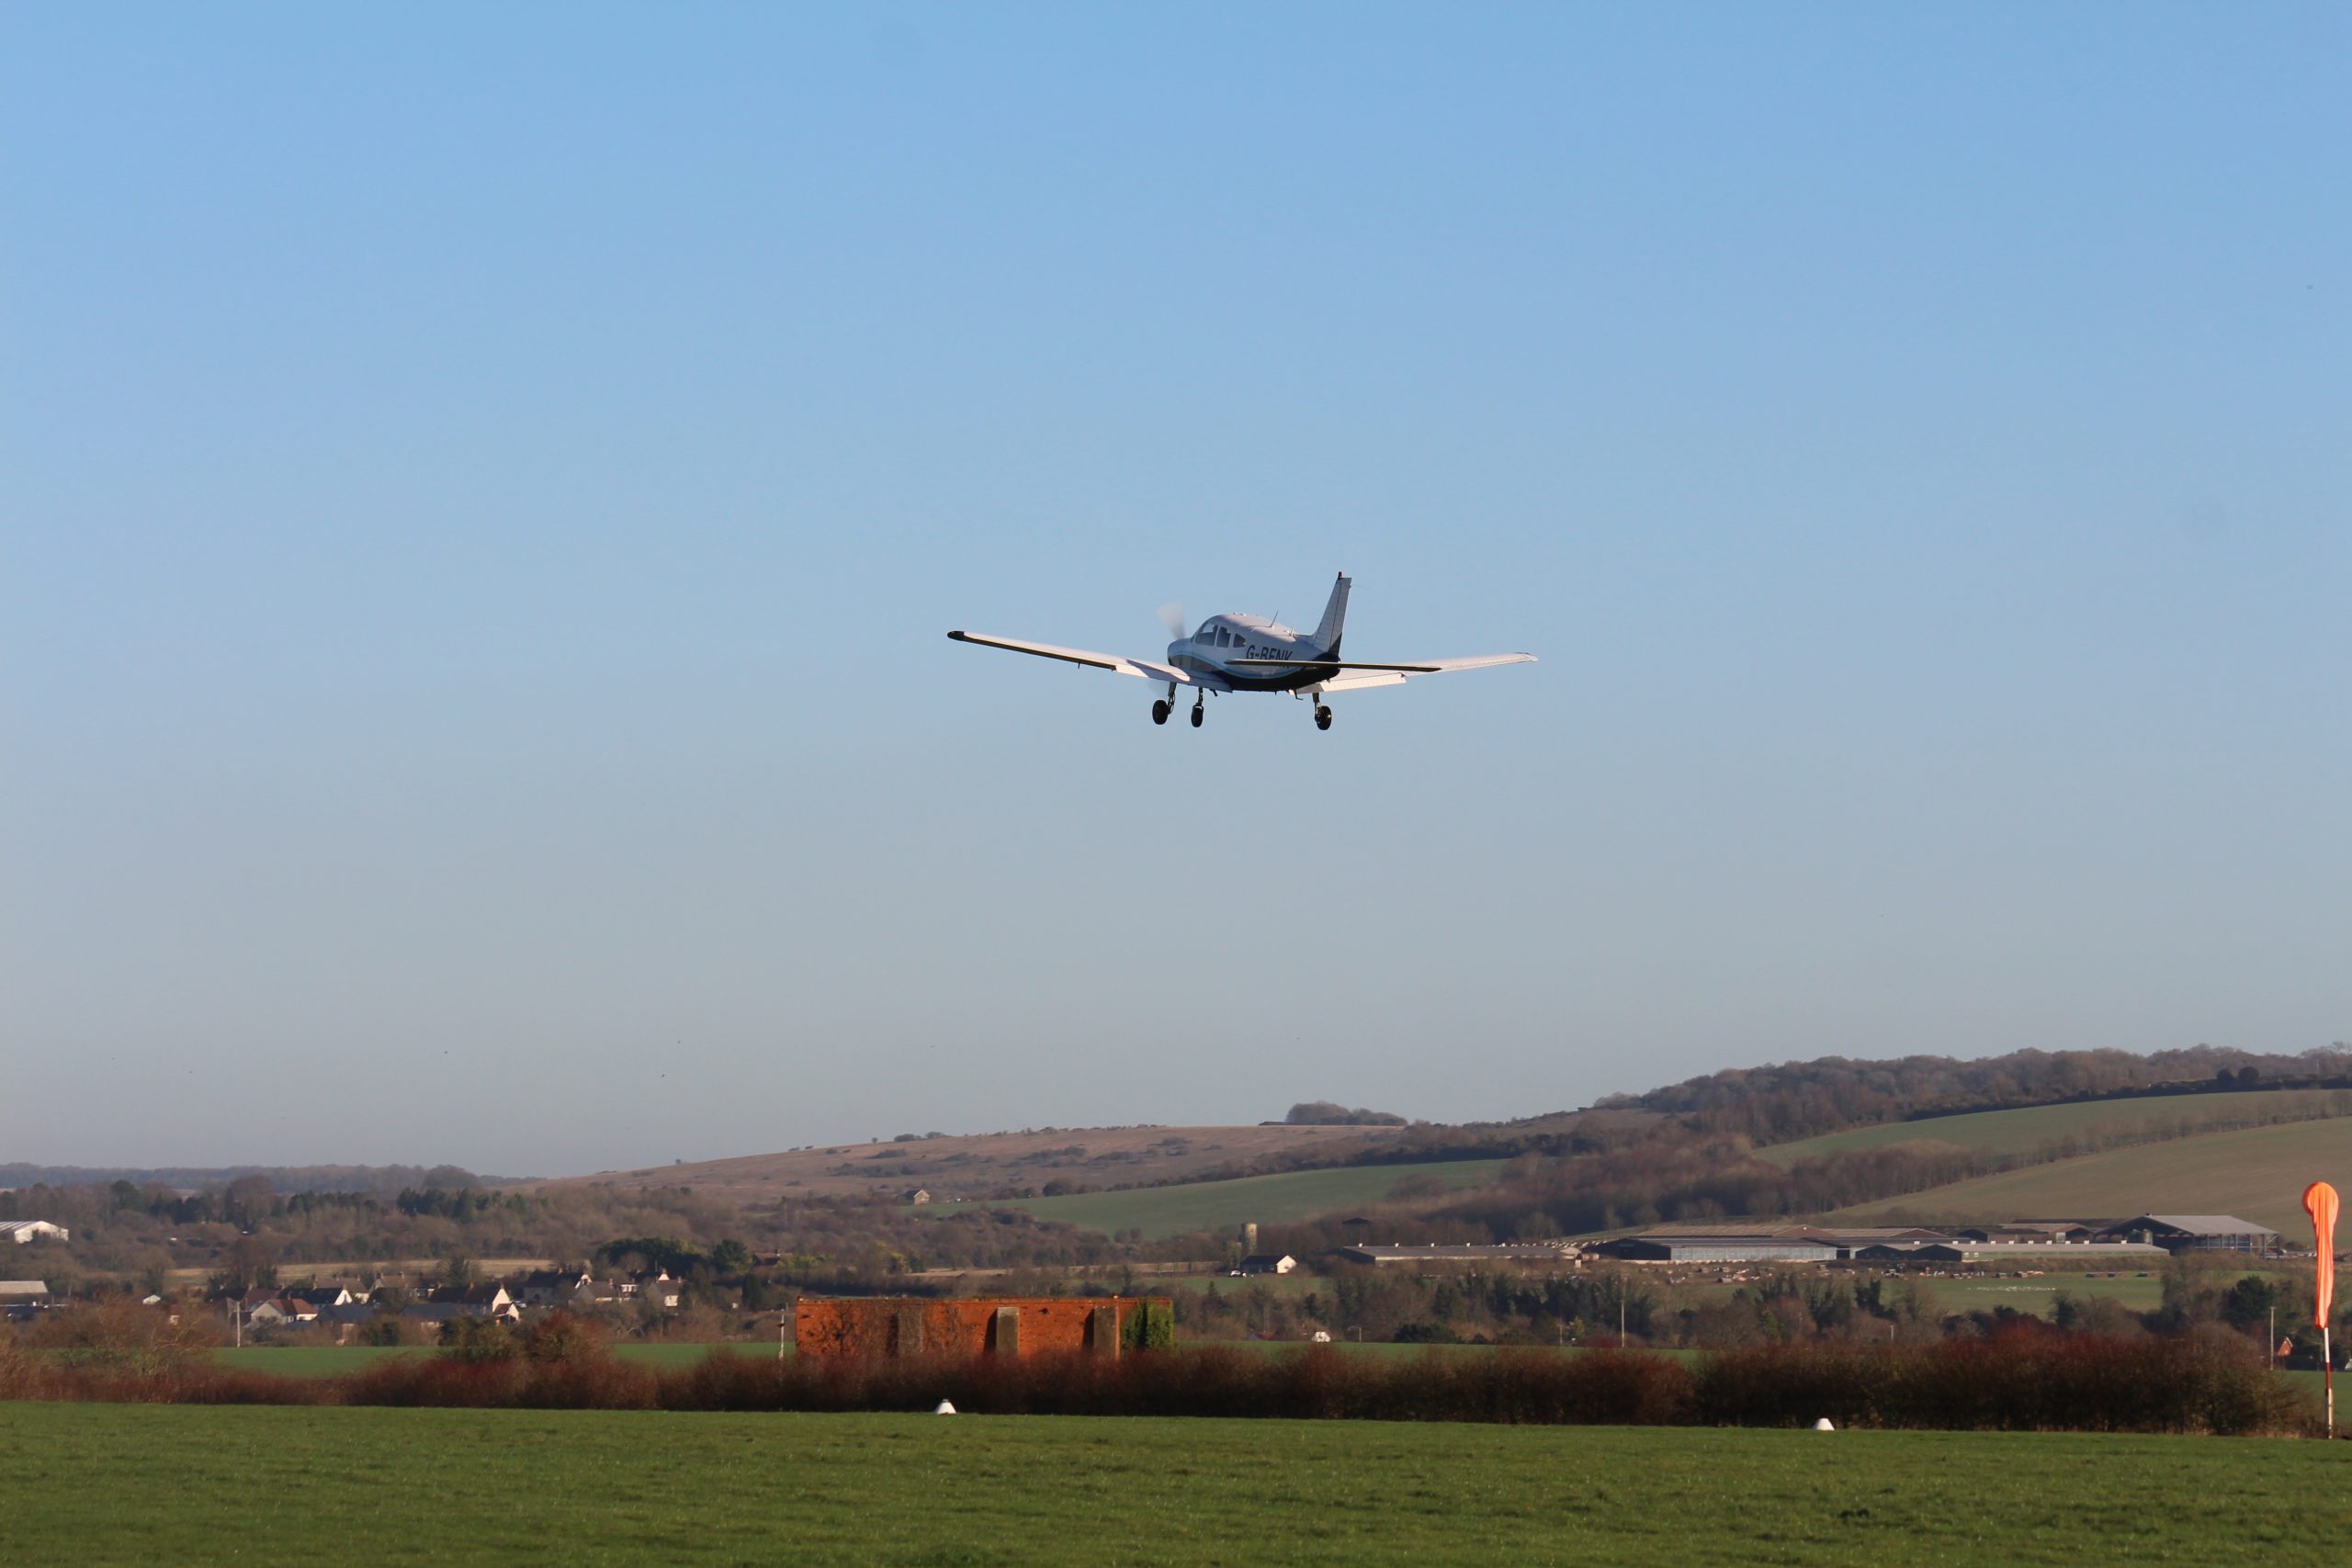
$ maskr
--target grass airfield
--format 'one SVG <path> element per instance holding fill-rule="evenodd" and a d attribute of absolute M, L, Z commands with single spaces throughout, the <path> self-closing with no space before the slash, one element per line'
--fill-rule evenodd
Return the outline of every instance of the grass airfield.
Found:
<path fill-rule="evenodd" d="M 2332 1561 L 2352 1519 L 2341 1476 L 2346 1450 L 2317 1442 L 2140 1437 L 1485 1427 L 1370 1423 L 44 1404 L 0 1404 L 0 1459 L 11 1479 L 6 1558 L 14 1566 L 358 1558 L 374 1563 L 564 1562 L 986 1564 L 1336 1563 L 1882 1564 L 1932 1554 L 1943 1564 L 2215 1563 Z"/>

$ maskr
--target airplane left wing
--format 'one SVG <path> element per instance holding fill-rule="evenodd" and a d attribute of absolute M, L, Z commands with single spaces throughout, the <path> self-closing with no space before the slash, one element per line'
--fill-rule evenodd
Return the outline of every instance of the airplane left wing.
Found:
<path fill-rule="evenodd" d="M 1225 683 L 1204 674 L 1191 673 L 1167 663 L 1016 639 L 994 637 L 952 629 L 947 635 L 952 640 L 1001 649 L 1106 670 L 1114 673 L 1151 681 L 1225 690 Z"/>

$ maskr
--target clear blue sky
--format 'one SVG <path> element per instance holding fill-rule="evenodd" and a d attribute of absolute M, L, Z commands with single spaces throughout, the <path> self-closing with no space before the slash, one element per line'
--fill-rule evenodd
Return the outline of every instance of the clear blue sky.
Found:
<path fill-rule="evenodd" d="M 0 43 L 0 1157 L 52 1161 L 417 1160 L 550 1173 L 936 1128 L 1260 1119 L 1317 1096 L 1446 1119 L 1526 1114 L 1719 1067 L 1794 1056 L 2220 1043 L 2291 1051 L 2351 1036 L 2352 21 L 2341 6 L 92 7 L 11 5 Z M 1204 731 L 1150 726 L 1140 683 L 948 643 L 950 626 L 1152 654 L 1161 602 L 1311 618 L 1335 570 L 1357 576 L 1351 650 L 1405 658 L 1526 648 L 1544 662 L 1346 697 L 1329 735 L 1288 699 L 1225 699 Z"/>

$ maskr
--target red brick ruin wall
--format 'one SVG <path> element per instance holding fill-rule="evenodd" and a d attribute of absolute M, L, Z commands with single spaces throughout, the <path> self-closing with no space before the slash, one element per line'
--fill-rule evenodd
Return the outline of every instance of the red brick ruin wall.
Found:
<path fill-rule="evenodd" d="M 1136 1298 L 962 1298 L 948 1300 L 889 1298 L 814 1300 L 803 1297 L 796 1309 L 796 1337 L 800 1356 L 858 1357 L 916 1354 L 979 1355 L 1013 1348 L 1020 1355 L 1091 1349 L 1089 1327 L 1097 1310 L 1111 1310 L 1108 1350 L 1114 1352 L 1130 1314 L 1147 1303 Z M 999 1347 L 999 1309 L 1012 1309 L 1017 1318 L 1016 1347 Z"/>

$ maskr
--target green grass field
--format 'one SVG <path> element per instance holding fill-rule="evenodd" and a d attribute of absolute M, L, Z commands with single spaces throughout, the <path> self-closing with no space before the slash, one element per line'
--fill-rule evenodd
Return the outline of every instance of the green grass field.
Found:
<path fill-rule="evenodd" d="M 2099 1297 L 2116 1300 L 2131 1311 L 2151 1311 L 2162 1304 L 2162 1280 L 2154 1273 L 2114 1276 L 2049 1275 L 2030 1279 L 1962 1278 L 1926 1279 L 1918 1281 L 1948 1313 L 1986 1311 L 2005 1306 L 2047 1318 L 2051 1317 L 2055 1293 L 2062 1289 L 2078 1299 Z"/>
<path fill-rule="evenodd" d="M 219 1363 L 237 1369 L 293 1377 L 329 1377 L 361 1371 L 383 1359 L 428 1356 L 435 1353 L 432 1347 L 297 1346 L 278 1347 L 248 1346 L 220 1349 L 214 1354 Z M 657 1368 L 688 1365 L 711 1354 L 729 1353 L 773 1359 L 777 1350 L 774 1342 L 695 1343 L 624 1343 L 614 1348 L 614 1356 L 623 1361 Z"/>
<path fill-rule="evenodd" d="M 1038 1217 L 1108 1233 L 1138 1228 L 1148 1240 L 1201 1231 L 1237 1231 L 1246 1222 L 1272 1223 L 1300 1220 L 1381 1202 L 1398 1183 L 1415 1177 L 1433 1177 L 1456 1190 L 1493 1181 L 1504 1160 L 1473 1160 L 1406 1165 L 1353 1167 L 1170 1186 L 1017 1201 L 986 1206 L 1021 1208 Z M 935 1214 L 956 1213 L 953 1207 L 930 1211 Z"/>
<path fill-rule="evenodd" d="M 1887 1564 L 1931 1556 L 1941 1564 L 2231 1563 L 2332 1561 L 2352 1523 L 2341 1480 L 2344 1450 L 2314 1442 L 2084 1436 L 1534 1427 L 1283 1422 L 227 1407 L 0 1404 L 0 1461 L 10 1480 L 5 1555 L 12 1567 L 322 1560 L 389 1563 L 1319 1564 Z"/>
<path fill-rule="evenodd" d="M 2130 1137 L 2188 1123 L 2200 1127 L 2267 1114 L 2310 1114 L 2345 1102 L 2345 1091 L 2309 1089 L 2172 1097 L 2035 1107 L 1881 1124 L 1763 1148 L 1758 1154 L 1784 1166 L 1800 1159 L 1917 1140 L 1930 1140 L 1995 1154 L 2028 1154 L 2064 1138 L 2093 1134 Z"/>
<path fill-rule="evenodd" d="M 2161 1305 L 2162 1281 L 2154 1272 L 2115 1274 L 2053 1273 L 2026 1280 L 1972 1276 L 1928 1277 L 1917 1280 L 1919 1287 L 1932 1295 L 1943 1314 L 1991 1310 L 2003 1305 L 2045 1317 L 2050 1317 L 2055 1292 L 2063 1288 L 2077 1298 L 2105 1297 L 2115 1299 L 2132 1311 L 2148 1311 Z M 1725 1300 L 1751 1285 L 1684 1282 L 1660 1292 L 1679 1304 Z"/>
<path fill-rule="evenodd" d="M 2309 1242 L 2309 1221 L 2301 1209 L 2300 1194 L 2312 1180 L 2352 1172 L 2352 1119 L 2338 1119 L 2241 1130 L 2118 1150 L 2015 1170 L 1840 1211 L 1832 1218 L 1862 1224 L 1905 1214 L 1951 1222 L 2034 1216 L 2103 1218 L 2150 1213 L 2232 1213 Z"/>

